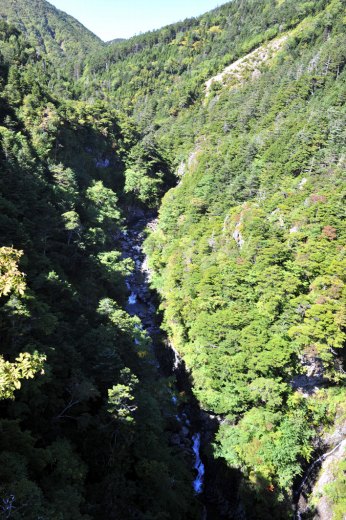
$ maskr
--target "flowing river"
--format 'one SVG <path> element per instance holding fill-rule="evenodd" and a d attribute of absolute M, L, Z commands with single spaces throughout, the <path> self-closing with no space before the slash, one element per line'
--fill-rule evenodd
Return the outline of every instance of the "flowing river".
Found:
<path fill-rule="evenodd" d="M 201 441 L 201 433 L 196 433 L 193 437 L 193 450 L 195 457 L 195 463 L 194 467 L 197 472 L 197 475 L 193 483 L 194 490 L 196 494 L 200 494 L 203 490 L 203 486 L 205 471 L 205 467 L 201 459 L 200 453 Z"/>
<path fill-rule="evenodd" d="M 122 250 L 124 258 L 131 258 L 135 266 L 133 273 L 127 277 L 126 283 L 129 293 L 127 308 L 129 314 L 139 316 L 144 329 L 152 339 L 153 351 L 156 361 L 157 370 L 161 370 L 160 359 L 157 350 L 159 348 L 158 339 L 162 334 L 157 317 L 155 297 L 149 286 L 149 273 L 145 256 L 142 250 L 146 227 L 151 224 L 150 219 L 143 217 L 138 218 L 128 226 L 128 230 L 122 234 L 121 240 Z M 195 470 L 196 475 L 192 485 L 196 495 L 202 495 L 204 486 L 205 466 L 201 457 L 201 433 L 192 426 L 192 421 L 188 414 L 188 408 L 181 408 L 176 397 L 172 394 L 172 401 L 177 407 L 177 413 L 176 418 L 180 426 L 180 434 L 172 434 L 172 445 L 180 446 L 186 451 L 191 453 L 191 463 Z M 175 350 L 171 348 L 171 373 L 181 369 L 181 360 Z M 165 375 L 164 370 L 161 375 Z"/>

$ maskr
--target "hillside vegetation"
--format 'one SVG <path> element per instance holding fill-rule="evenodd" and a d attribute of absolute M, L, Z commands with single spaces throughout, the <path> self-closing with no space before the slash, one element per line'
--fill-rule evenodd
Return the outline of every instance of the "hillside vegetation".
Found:
<path fill-rule="evenodd" d="M 344 374 L 341 363 L 345 340 L 345 76 L 346 50 L 344 7 L 341 2 L 325 2 L 318 11 L 286 33 L 285 45 L 267 62 L 258 63 L 256 71 L 242 72 L 243 77 L 213 84 L 206 102 L 192 109 L 189 116 L 183 111 L 165 139 L 179 143 L 178 150 L 185 146 L 182 141 L 193 132 L 196 137 L 190 156 L 186 155 L 179 168 L 182 178 L 179 186 L 166 194 L 161 208 L 158 229 L 148 238 L 146 246 L 154 273 L 153 284 L 162 295 L 166 330 L 191 371 L 194 390 L 203 408 L 222 416 L 222 422 L 215 447 L 217 454 L 246 474 L 259 494 L 258 517 L 270 516 L 272 499 L 282 502 L 291 492 L 296 477 L 302 473 L 301 461 L 311 459 L 316 431 L 333 423 L 335 416 L 344 413 L 340 407 L 345 395 L 342 385 Z"/>
<path fill-rule="evenodd" d="M 87 54 L 103 47 L 103 42 L 74 18 L 59 10 L 44 0 L 1 0 L 0 7 L 0 17 L 10 23 L 14 23 L 30 41 L 40 56 L 47 57 L 56 65 L 62 67 L 69 73 L 77 77 L 81 74 L 83 62 Z"/>
<path fill-rule="evenodd" d="M 130 121 L 100 102 L 93 105 L 56 99 L 47 86 L 49 79 L 42 64 L 18 30 L 1 21 L 0 147 L 1 183 L 0 314 L 1 346 L 0 367 L 1 429 L 0 448 L 0 518 L 34 520 L 38 518 L 57 519 L 164 518 L 196 518 L 198 508 L 192 493 L 192 472 L 180 452 L 168 446 L 168 426 L 174 413 L 169 382 L 158 378 L 153 363 L 149 338 L 139 327 L 139 319 L 128 315 L 125 309 L 128 297 L 124 278 L 134 269 L 131 260 L 122 258 L 117 238 L 126 225 L 121 205 L 126 157 L 137 144 L 137 133 Z"/>
<path fill-rule="evenodd" d="M 7 376 L 1 386 L 3 417 L 2 501 L 14 495 L 23 508 L 12 514 L 12 518 L 101 518 L 178 519 L 199 518 L 200 511 L 191 491 L 191 475 L 187 464 L 169 444 L 170 402 L 169 381 L 157 380 L 148 339 L 138 331 L 138 322 L 124 311 L 127 296 L 125 278 L 133 267 L 121 257 L 117 238 L 126 225 L 123 217 L 128 209 L 159 210 L 158 224 L 145 239 L 153 286 L 162 298 L 163 328 L 191 374 L 192 389 L 202 409 L 219 419 L 220 427 L 212 447 L 213 454 L 243 476 L 238 496 L 248 520 L 292 518 L 293 489 L 327 438 L 335 439 L 345 423 L 346 233 L 345 223 L 346 115 L 346 4 L 340 0 L 234 0 L 208 13 L 125 41 L 103 46 L 85 34 L 82 41 L 58 11 L 59 29 L 71 46 L 61 51 L 60 37 L 46 40 L 43 60 L 18 29 L 1 24 L 1 90 L 0 135 L 2 170 L 0 278 L 2 347 L 0 369 Z M 334 520 L 342 520 L 345 488 L 341 462 L 333 468 L 334 480 L 325 490 Z M 34 30 L 21 26 L 32 39 L 42 23 L 30 15 Z M 19 26 L 23 17 L 12 10 L 14 20 Z M 81 58 L 79 70 L 70 67 Z M 53 69 L 58 59 L 60 74 Z"/>

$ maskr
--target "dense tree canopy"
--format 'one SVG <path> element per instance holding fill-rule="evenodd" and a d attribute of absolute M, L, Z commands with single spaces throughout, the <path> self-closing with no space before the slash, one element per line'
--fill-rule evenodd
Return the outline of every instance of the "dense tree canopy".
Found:
<path fill-rule="evenodd" d="M 43 0 L 10 2 L 5 0 L 0 11 L 16 28 L 0 20 L 0 298 L 0 408 L 0 517 L 19 519 L 198 519 L 201 511 L 192 493 L 190 462 L 169 442 L 174 414 L 169 381 L 157 376 L 149 338 L 140 328 L 139 318 L 128 315 L 126 278 L 135 266 L 121 254 L 119 237 L 126 229 L 129 212 L 159 210 L 158 224 L 148 235 L 145 246 L 152 274 L 152 286 L 161 294 L 164 329 L 190 372 L 193 392 L 202 408 L 219 419 L 220 427 L 213 445 L 214 455 L 244 475 L 239 493 L 249 519 L 291 518 L 292 488 L 311 458 L 318 439 L 345 420 L 344 361 L 346 325 L 345 306 L 345 126 L 346 22 L 344 1 L 234 0 L 211 12 L 125 41 L 103 45 L 74 20 L 56 11 Z M 341 465 L 334 468 L 335 479 L 326 489 L 336 520 L 341 520 L 345 485 Z"/>
<path fill-rule="evenodd" d="M 103 103 L 73 102 L 60 98 L 40 59 L 33 55 L 30 46 L 20 32 L 2 22 L 0 27 L 2 67 L 0 129 L 1 198 L 0 303 L 1 354 L 0 359 L 1 436 L 0 447 L 0 517 L 17 519 L 158 518 L 196 518 L 198 508 L 192 493 L 192 473 L 183 455 L 169 446 L 168 420 L 173 413 L 168 382 L 159 378 L 148 360 L 151 356 L 150 341 L 142 331 L 140 345 L 133 342 L 138 336 L 138 319 L 127 315 L 125 278 L 133 268 L 131 261 L 122 258 L 115 238 L 124 227 L 123 205 L 126 197 L 124 191 L 127 157 L 138 144 L 134 125 Z"/>

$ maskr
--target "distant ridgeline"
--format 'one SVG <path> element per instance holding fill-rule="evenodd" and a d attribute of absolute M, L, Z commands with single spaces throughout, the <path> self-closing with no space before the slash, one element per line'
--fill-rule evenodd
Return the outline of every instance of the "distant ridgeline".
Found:
<path fill-rule="evenodd" d="M 87 53 L 101 49 L 105 44 L 95 35 L 74 18 L 59 10 L 44 0 L 0 0 L 0 17 L 9 23 L 14 23 L 36 49 L 38 55 L 48 58 L 55 67 L 63 68 L 69 74 L 77 78 L 82 72 L 82 64 Z"/>
<path fill-rule="evenodd" d="M 0 322 L 1 337 L 0 376 L 0 518 L 198 520 L 201 511 L 192 493 L 190 463 L 168 444 L 171 410 L 169 383 L 157 378 L 146 336 L 138 327 L 138 321 L 127 314 L 125 278 L 134 266 L 122 258 L 116 240 L 124 226 L 127 208 L 159 209 L 158 224 L 145 241 L 154 287 L 161 295 L 165 331 L 190 370 L 194 393 L 202 408 L 221 419 L 213 453 L 244 475 L 239 492 L 247 520 L 291 519 L 293 490 L 317 447 L 328 445 L 345 424 L 346 232 L 345 226 L 346 148 L 346 14 L 343 0 L 234 0 L 204 15 L 126 40 L 105 44 L 70 17 L 41 0 L 1 0 L 0 15 L 15 26 L 0 21 L 0 161 L 1 165 Z M 330 482 L 323 490 L 325 505 L 332 520 L 344 520 L 346 488 L 342 465 L 335 461 Z M 311 503 L 311 514 L 319 514 L 319 495 Z"/>

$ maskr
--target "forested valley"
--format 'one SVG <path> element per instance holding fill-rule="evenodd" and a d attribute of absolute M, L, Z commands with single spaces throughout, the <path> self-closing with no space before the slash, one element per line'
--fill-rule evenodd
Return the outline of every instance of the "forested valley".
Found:
<path fill-rule="evenodd" d="M 345 364 L 346 294 L 345 190 L 346 184 L 346 6 L 344 0 L 233 0 L 204 15 L 125 40 L 104 43 L 74 19 L 42 0 L 0 0 L 0 333 L 0 518 L 35 520 L 180 520 L 221 519 L 248 520 L 284 519 L 344 520 L 346 505 L 345 452 L 346 440 Z"/>

